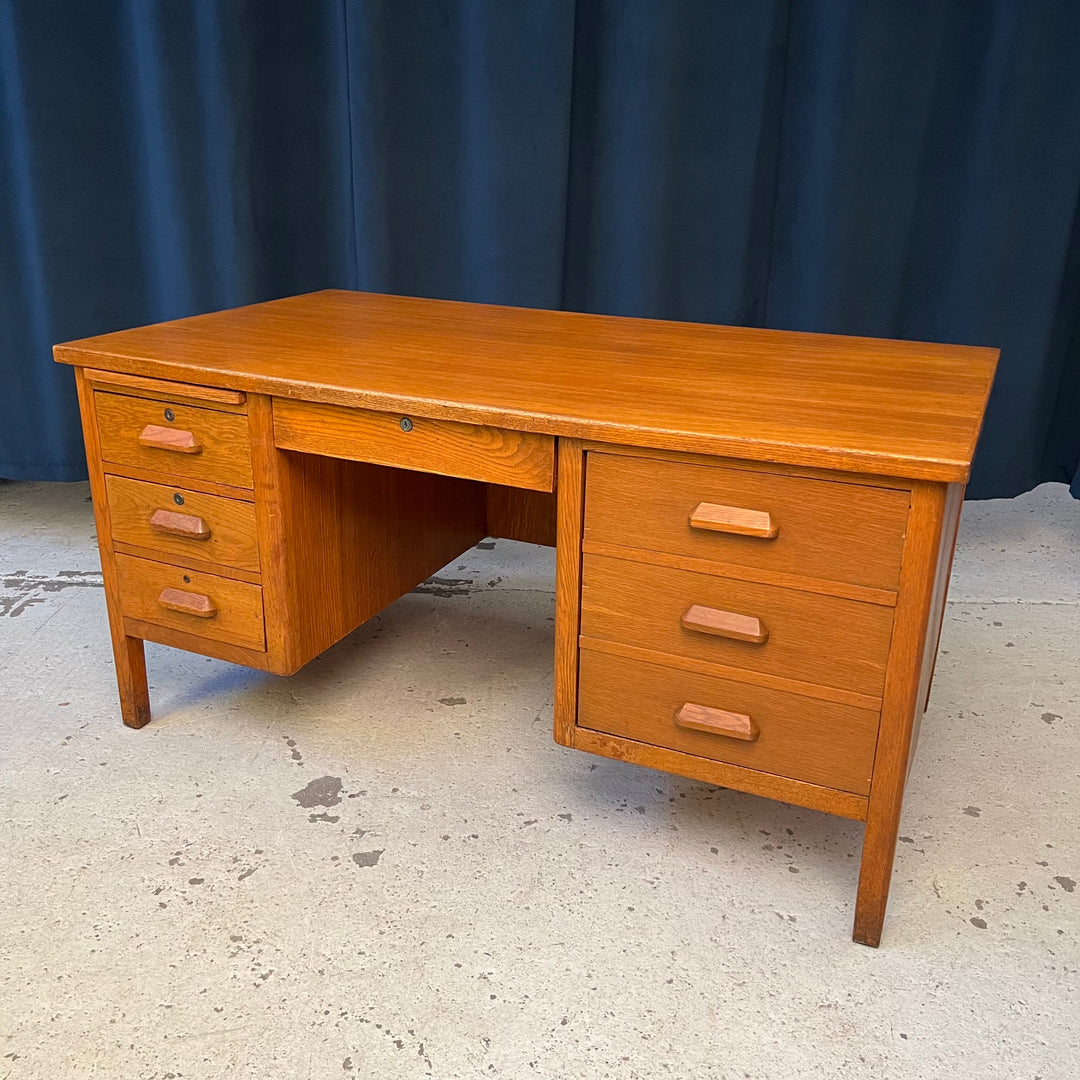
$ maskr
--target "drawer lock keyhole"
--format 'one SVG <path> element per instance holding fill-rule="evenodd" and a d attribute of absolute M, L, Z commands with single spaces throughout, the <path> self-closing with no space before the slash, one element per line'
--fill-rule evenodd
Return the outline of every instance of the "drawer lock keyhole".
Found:
<path fill-rule="evenodd" d="M 179 493 L 175 493 L 173 497 L 174 503 L 178 505 L 183 505 L 185 501 L 183 495 Z"/>
<path fill-rule="evenodd" d="M 413 423 L 411 419 L 407 417 L 403 417 L 400 421 L 400 427 L 403 432 L 410 432 L 413 428 Z"/>
<path fill-rule="evenodd" d="M 164 411 L 164 417 L 167 421 L 171 422 L 175 420 L 175 415 L 174 411 L 170 408 L 166 408 Z"/>

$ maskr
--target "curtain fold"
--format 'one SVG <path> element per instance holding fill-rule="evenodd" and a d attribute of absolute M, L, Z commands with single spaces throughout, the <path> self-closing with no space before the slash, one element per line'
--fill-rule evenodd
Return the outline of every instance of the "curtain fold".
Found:
<path fill-rule="evenodd" d="M 960 2 L 817 0 L 724 4 L 709 0 L 454 0 L 260 0 L 108 0 L 85 6 L 54 0 L 0 0 L 0 470 L 0 477 L 71 480 L 86 475 L 71 374 L 50 361 L 53 342 L 328 286 L 679 319 L 995 345 L 1003 355 L 968 494 L 977 497 L 1012 496 L 1046 479 L 1080 483 L 1080 7 L 1066 0 Z"/>

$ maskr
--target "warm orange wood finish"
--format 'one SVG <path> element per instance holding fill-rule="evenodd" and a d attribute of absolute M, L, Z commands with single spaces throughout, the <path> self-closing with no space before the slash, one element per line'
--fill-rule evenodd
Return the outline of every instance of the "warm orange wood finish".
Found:
<path fill-rule="evenodd" d="M 274 407 L 275 444 L 280 448 L 495 483 L 550 492 L 554 485 L 554 441 L 550 436 L 525 433 L 493 427 L 300 402 L 278 401 Z"/>
<path fill-rule="evenodd" d="M 240 411 L 246 400 L 246 394 L 214 387 L 187 385 L 175 382 L 88 368 L 83 370 L 86 379 L 98 388 L 133 396 L 142 396 L 164 401 L 181 401 L 201 406 L 207 406 L 223 410 Z"/>
<path fill-rule="evenodd" d="M 676 726 L 747 741 L 756 741 L 761 731 L 751 716 L 735 713 L 691 703 L 686 703 L 675 711 L 674 721 Z"/>
<path fill-rule="evenodd" d="M 904 787 L 930 682 L 962 492 L 996 362 L 996 350 L 660 322 L 329 291 L 56 346 L 56 359 L 75 364 L 123 719 L 136 728 L 151 717 L 142 641 L 150 641 L 288 675 L 488 534 L 556 545 L 554 735 L 562 745 L 867 822 L 853 937 L 871 945 L 880 940 Z"/>
<path fill-rule="evenodd" d="M 110 540 L 112 531 L 99 436 L 99 427 L 94 393 L 82 370 L 76 369 L 76 380 L 97 536 L 123 724 L 133 728 L 141 728 L 150 721 L 151 716 L 143 637 L 128 631 L 121 608 L 115 556 Z"/>
<path fill-rule="evenodd" d="M 204 541 L 210 538 L 211 530 L 203 519 L 195 516 L 162 509 L 158 509 L 153 512 L 148 520 L 150 531 L 190 540 Z"/>
<path fill-rule="evenodd" d="M 893 614 L 889 608 L 832 597 L 585 554 L 583 561 L 581 634 L 590 638 L 605 639 L 737 668 L 878 697 L 883 690 Z M 764 644 L 686 630 L 682 616 L 694 604 L 740 614 L 759 622 L 770 631 Z"/>
<path fill-rule="evenodd" d="M 110 474 L 106 480 L 113 540 L 118 542 L 256 572 L 260 569 L 255 512 L 252 503 L 201 493 L 187 488 L 148 483 Z"/>
<path fill-rule="evenodd" d="M 574 737 L 574 748 L 614 759 L 671 773 L 721 787 L 725 787 L 860 821 L 865 819 L 867 801 L 865 797 L 740 766 L 735 766 L 697 755 L 682 753 L 657 746 L 578 727 Z"/>
<path fill-rule="evenodd" d="M 579 440 L 561 439 L 559 443 L 557 544 L 556 551 L 556 611 L 554 677 L 554 739 L 564 745 L 574 745 L 578 699 L 578 646 L 582 565 L 580 542 L 583 518 L 585 473 L 583 452 Z"/>
<path fill-rule="evenodd" d="M 490 536 L 555 547 L 556 543 L 557 497 L 555 492 L 542 492 L 489 483 L 487 502 L 487 531 Z"/>
<path fill-rule="evenodd" d="M 614 544 L 888 590 L 897 587 L 909 497 L 908 492 L 766 473 L 592 452 L 589 459 L 585 540 Z M 738 498 L 768 517 L 776 538 L 705 529 L 692 525 L 692 515 L 703 500 L 724 504 Z"/>
<path fill-rule="evenodd" d="M 126 465 L 182 477 L 191 477 L 247 488 L 252 486 L 248 424 L 243 415 L 99 391 L 95 393 L 101 452 L 107 471 L 110 464 Z"/>
<path fill-rule="evenodd" d="M 753 644 L 763 644 L 768 641 L 769 631 L 758 618 L 712 608 L 693 603 L 682 615 L 680 621 L 683 628 L 689 630 L 710 635 Z"/>
<path fill-rule="evenodd" d="M 604 733 L 865 796 L 869 792 L 878 724 L 878 713 L 738 682 L 612 656 L 585 647 L 581 648 L 578 724 Z M 755 741 L 742 741 L 676 724 L 675 715 L 686 703 L 751 716 L 761 732 Z"/>
<path fill-rule="evenodd" d="M 689 521 L 691 528 L 735 535 L 755 537 L 763 539 L 775 539 L 779 532 L 779 527 L 768 512 L 749 510 L 742 508 L 702 502 L 690 512 Z"/>
<path fill-rule="evenodd" d="M 915 720 L 922 703 L 919 693 L 925 666 L 925 643 L 930 631 L 936 571 L 941 564 L 942 537 L 948 489 L 943 485 L 918 484 L 913 488 L 911 512 L 886 683 L 872 789 L 868 806 L 853 937 L 856 941 L 873 946 L 879 945 L 888 895 Z"/>
<path fill-rule="evenodd" d="M 249 648 L 262 649 L 265 643 L 261 589 L 256 585 L 126 555 L 115 555 L 121 608 L 125 618 L 134 619 Z"/>
<path fill-rule="evenodd" d="M 612 442 L 945 481 L 966 480 L 998 353 L 992 349 L 667 322 L 329 290 L 58 345 L 53 352 L 62 362 L 292 398 Z"/>
<path fill-rule="evenodd" d="M 276 568 L 262 579 L 267 610 L 268 647 L 274 656 L 271 670 L 284 674 L 293 672 L 482 539 L 485 534 L 486 486 L 470 481 L 319 456 L 281 451 L 273 445 L 273 418 L 268 397 L 252 395 L 249 400 L 256 484 L 264 496 L 255 502 L 264 565 Z"/>
<path fill-rule="evenodd" d="M 218 609 L 209 596 L 170 587 L 165 587 L 158 596 L 158 603 L 163 608 L 202 618 L 211 618 L 217 615 Z"/>

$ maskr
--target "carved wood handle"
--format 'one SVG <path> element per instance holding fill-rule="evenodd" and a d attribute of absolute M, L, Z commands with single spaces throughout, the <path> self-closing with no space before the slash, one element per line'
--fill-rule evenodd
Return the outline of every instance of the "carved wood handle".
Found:
<path fill-rule="evenodd" d="M 755 741 L 760 733 L 759 728 L 749 715 L 735 713 L 691 703 L 685 703 L 675 713 L 674 717 L 676 725 L 684 728 L 706 732 L 746 741 Z"/>
<path fill-rule="evenodd" d="M 769 638 L 769 631 L 758 618 L 699 605 L 692 605 L 681 616 L 681 624 L 685 629 L 733 640 L 760 645 L 766 643 Z"/>
<path fill-rule="evenodd" d="M 189 454 L 199 454 L 202 449 L 201 443 L 197 442 L 193 433 L 189 431 L 147 424 L 140 434 L 138 440 L 141 445 L 149 448 Z"/>
<path fill-rule="evenodd" d="M 169 587 L 162 590 L 158 598 L 159 605 L 167 609 L 202 618 L 213 618 L 217 613 L 217 609 L 208 596 Z"/>
<path fill-rule="evenodd" d="M 773 521 L 768 512 L 702 502 L 691 513 L 689 519 L 690 526 L 696 529 L 721 532 L 729 534 L 756 537 L 764 539 L 775 539 L 779 533 L 779 525 Z"/>
<path fill-rule="evenodd" d="M 149 527 L 155 531 L 188 539 L 203 541 L 208 540 L 211 535 L 211 531 L 202 518 L 194 515 L 184 514 L 164 509 L 156 509 L 149 519 Z"/>

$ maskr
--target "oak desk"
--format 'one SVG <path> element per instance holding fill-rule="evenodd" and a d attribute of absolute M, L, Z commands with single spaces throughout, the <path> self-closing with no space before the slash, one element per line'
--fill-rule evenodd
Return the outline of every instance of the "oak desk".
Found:
<path fill-rule="evenodd" d="M 557 545 L 554 739 L 565 745 L 866 822 L 853 938 L 876 946 L 884 917 L 904 786 L 930 684 L 962 496 L 997 359 L 997 350 L 653 321 L 328 291 L 57 345 L 55 358 L 75 366 L 124 723 L 139 728 L 151 719 L 142 641 L 148 640 L 288 675 L 487 535 Z"/>

